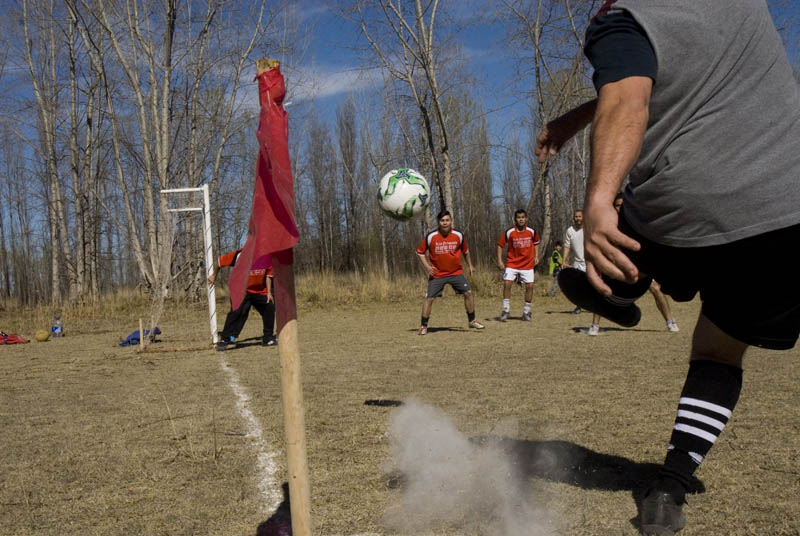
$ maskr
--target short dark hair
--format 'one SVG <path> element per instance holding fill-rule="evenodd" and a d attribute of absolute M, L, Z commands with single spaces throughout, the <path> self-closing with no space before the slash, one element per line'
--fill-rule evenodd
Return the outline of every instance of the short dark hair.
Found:
<path fill-rule="evenodd" d="M 442 218 L 446 216 L 450 216 L 452 219 L 452 216 L 449 210 L 441 210 L 437 215 L 437 221 L 441 220 Z"/>
<path fill-rule="evenodd" d="M 563 243 L 559 240 L 558 239 L 555 243 L 556 248 L 557 246 L 561 246 L 562 244 Z"/>
<path fill-rule="evenodd" d="M 527 217 L 527 213 L 525 209 L 520 208 L 515 211 L 514 215 L 515 219 L 519 214 L 523 214 Z"/>

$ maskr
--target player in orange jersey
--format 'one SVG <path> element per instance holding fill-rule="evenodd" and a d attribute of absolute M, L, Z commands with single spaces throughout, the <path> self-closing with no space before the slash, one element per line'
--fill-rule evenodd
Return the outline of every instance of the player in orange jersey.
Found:
<path fill-rule="evenodd" d="M 459 295 L 463 293 L 469 328 L 483 329 L 484 325 L 475 319 L 474 298 L 470 287 L 464 275 L 461 261 L 462 253 L 467 262 L 470 274 L 474 273 L 474 267 L 472 263 L 468 247 L 462 233 L 452 228 L 452 217 L 449 211 L 444 210 L 437 215 L 438 228 L 423 238 L 416 251 L 418 258 L 422 264 L 429 278 L 426 296 L 423 304 L 421 324 L 417 334 L 424 335 L 428 332 L 428 323 L 434 298 L 441 297 L 445 285 L 449 284 Z"/>
<path fill-rule="evenodd" d="M 259 262 L 266 261 L 267 257 L 255 262 L 250 269 L 245 297 L 238 309 L 232 309 L 227 315 L 223 330 L 220 334 L 220 339 L 216 347 L 217 351 L 223 351 L 236 340 L 245 325 L 251 307 L 255 308 L 262 317 L 263 325 L 263 331 L 262 346 L 274 346 L 278 342 L 273 333 L 274 329 L 275 308 L 272 293 L 272 268 L 265 266 L 260 266 Z M 208 280 L 210 285 L 214 285 L 219 271 L 221 267 L 234 266 L 239 256 L 241 249 L 219 256 L 218 262 Z"/>
<path fill-rule="evenodd" d="M 515 225 L 507 229 L 497 241 L 497 265 L 503 272 L 503 303 L 500 321 L 505 321 L 509 318 L 511 290 L 514 281 L 518 280 L 525 285 L 524 307 L 522 317 L 522 321 L 531 321 L 531 305 L 533 293 L 534 275 L 534 267 L 539 263 L 538 250 L 538 245 L 540 241 L 539 233 L 532 228 L 527 226 L 527 212 L 523 209 L 518 209 L 514 215 Z M 505 246 L 508 248 L 506 262 L 502 259 Z"/>

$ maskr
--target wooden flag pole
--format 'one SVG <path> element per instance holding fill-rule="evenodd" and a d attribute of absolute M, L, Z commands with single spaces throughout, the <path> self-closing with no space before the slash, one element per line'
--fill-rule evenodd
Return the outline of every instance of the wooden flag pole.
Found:
<path fill-rule="evenodd" d="M 296 315 L 293 307 L 287 312 L 285 297 L 291 296 L 294 304 L 294 284 L 291 264 L 287 265 L 274 262 L 273 267 L 276 280 L 288 283 L 287 287 L 276 287 L 276 302 L 278 315 L 286 314 L 290 316 L 283 326 L 279 317 L 278 345 L 281 365 L 281 380 L 284 418 L 287 449 L 287 461 L 292 529 L 293 536 L 311 536 L 310 501 L 310 492 L 307 459 L 300 359 Z"/>
<path fill-rule="evenodd" d="M 281 366 L 281 383 L 287 454 L 287 463 L 292 535 L 297 536 L 311 536 L 310 496 L 301 373 L 294 281 L 291 249 L 272 255 L 274 279 L 274 297 L 276 309 L 279 354 Z M 256 62 L 257 76 L 267 71 L 279 67 L 280 63 L 277 59 L 261 58 Z M 294 211 L 293 205 L 289 210 Z"/>

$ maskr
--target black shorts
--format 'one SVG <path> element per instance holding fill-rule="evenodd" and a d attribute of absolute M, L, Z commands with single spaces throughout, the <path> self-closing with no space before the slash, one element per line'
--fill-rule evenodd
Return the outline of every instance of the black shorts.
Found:
<path fill-rule="evenodd" d="M 677 301 L 690 301 L 699 292 L 702 303 L 702 313 L 726 334 L 749 345 L 780 350 L 793 348 L 800 333 L 800 278 L 792 262 L 782 262 L 770 265 L 765 274 L 765 260 L 773 257 L 776 252 L 784 252 L 783 258 L 790 258 L 789 249 L 800 243 L 800 224 L 729 243 L 715 246 L 688 248 L 671 247 L 655 243 L 641 236 L 620 217 L 620 229 L 642 245 L 639 252 L 626 252 L 640 271 L 658 281 L 663 292 Z"/>
<path fill-rule="evenodd" d="M 447 276 L 436 278 L 430 278 L 428 282 L 426 298 L 431 298 L 442 297 L 444 286 L 448 284 L 453 288 L 456 293 L 461 294 L 465 293 L 471 290 L 466 278 L 462 273 L 457 275 Z"/>

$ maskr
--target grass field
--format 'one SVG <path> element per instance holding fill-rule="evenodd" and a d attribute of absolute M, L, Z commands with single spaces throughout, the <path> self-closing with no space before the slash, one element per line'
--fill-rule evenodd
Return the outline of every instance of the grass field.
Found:
<path fill-rule="evenodd" d="M 299 325 L 311 481 L 313 533 L 324 536 L 367 534 L 633 535 L 637 492 L 664 454 L 685 373 L 690 336 L 700 303 L 671 304 L 681 332 L 669 334 L 649 295 L 640 300 L 644 315 L 636 329 L 619 329 L 607 323 L 598 337 L 585 336 L 591 314 L 572 315 L 565 299 L 540 296 L 550 282 L 537 286 L 532 323 L 494 321 L 501 307 L 496 288 L 478 280 L 477 315 L 488 326 L 482 331 L 468 330 L 462 300 L 449 292 L 435 303 L 428 336 L 417 336 L 423 282 L 411 280 L 403 294 L 387 284 L 369 292 L 338 293 L 327 285 L 305 288 L 299 281 Z M 0 348 L 0 535 L 257 535 L 278 506 L 285 469 L 278 351 L 258 345 L 258 318 L 249 321 L 239 347 L 220 354 L 210 346 L 204 305 L 171 305 L 162 318 L 160 340 L 141 355 L 117 342 L 136 328 L 146 306 L 116 309 L 109 305 L 64 313 L 66 338 Z M 687 535 L 800 535 L 800 398 L 797 393 L 798 349 L 781 353 L 752 349 L 745 361 L 745 386 L 732 420 L 697 475 L 706 491 L 689 497 Z M 45 312 L 0 313 L 0 329 L 29 336 L 50 320 Z M 522 293 L 515 288 L 511 314 L 520 314 Z M 409 402 L 400 407 L 364 404 L 371 400 Z M 229 305 L 220 300 L 220 326 Z"/>

